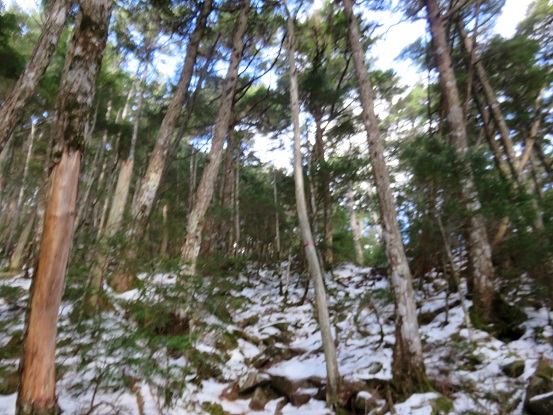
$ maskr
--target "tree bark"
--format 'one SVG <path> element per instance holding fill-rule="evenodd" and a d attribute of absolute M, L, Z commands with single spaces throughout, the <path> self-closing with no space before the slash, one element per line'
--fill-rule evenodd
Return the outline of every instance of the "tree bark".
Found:
<path fill-rule="evenodd" d="M 23 114 L 23 110 L 33 95 L 40 81 L 48 66 L 57 45 L 66 22 L 67 15 L 73 2 L 72 0 L 56 0 L 53 4 L 38 41 L 32 54 L 17 82 L 6 99 L 0 111 L 0 151 L 1 151 L 16 127 L 21 120 Z"/>
<path fill-rule="evenodd" d="M 49 186 L 46 208 L 46 213 L 38 263 L 31 292 L 30 308 L 24 340 L 20 384 L 16 410 L 18 415 L 31 414 L 54 414 L 57 410 L 55 391 L 55 357 L 58 313 L 64 288 L 66 271 L 73 232 L 76 197 L 86 120 L 90 112 L 107 38 L 109 21 L 113 4 L 112 0 L 84 0 L 81 4 L 69 44 L 56 105 L 56 117 L 52 130 L 52 168 L 49 175 Z"/>
<path fill-rule="evenodd" d="M 337 403 L 340 381 L 335 345 L 330 327 L 330 321 L 322 272 L 314 243 L 308 216 L 303 177 L 303 171 L 301 155 L 299 110 L 299 97 L 296 65 L 295 64 L 294 29 L 294 23 L 287 7 L 287 1 L 284 0 L 287 16 L 288 55 L 290 79 L 290 101 L 293 126 L 294 146 L 294 173 L 297 210 L 305 253 L 311 276 L 314 282 L 318 319 L 321 333 L 327 373 L 327 405 L 333 407 Z"/>
<path fill-rule="evenodd" d="M 370 81 L 364 60 L 357 21 L 353 13 L 352 0 L 343 0 L 348 27 L 350 45 L 352 50 L 357 76 L 364 125 L 366 129 L 370 156 L 379 203 L 382 228 L 382 236 L 385 243 L 387 257 L 391 275 L 391 282 L 395 297 L 396 311 L 396 343 L 394 348 L 393 369 L 394 383 L 399 393 L 407 396 L 416 391 L 424 390 L 427 386 L 421 343 L 419 335 L 416 308 L 412 284 L 412 278 L 404 248 L 396 215 L 395 203 L 391 192 L 389 175 L 385 161 L 383 147 L 380 137 L 377 118 L 375 114 Z"/>
<path fill-rule="evenodd" d="M 146 172 L 141 182 L 136 201 L 132 207 L 132 214 L 134 223 L 130 231 L 131 236 L 135 239 L 141 238 L 155 202 L 168 155 L 173 134 L 187 96 L 200 42 L 206 29 L 207 19 L 212 9 L 212 0 L 204 0 L 195 28 L 190 37 L 183 67 L 177 87 L 161 126 Z"/>
<path fill-rule="evenodd" d="M 494 272 L 490 245 L 483 216 L 479 211 L 481 207 L 475 186 L 472 170 L 468 162 L 464 160 L 468 151 L 468 139 L 464 117 L 459 98 L 455 75 L 453 69 L 443 22 L 437 0 L 425 0 L 427 12 L 427 17 L 430 27 L 435 58 L 440 76 L 440 86 L 447 103 L 447 119 L 450 131 L 451 141 L 464 165 L 461 179 L 461 195 L 469 216 L 469 254 L 474 276 L 475 304 L 477 311 L 485 320 L 491 317 L 494 294 Z"/>
<path fill-rule="evenodd" d="M 325 266 L 329 267 L 333 266 L 334 258 L 332 247 L 333 242 L 332 227 L 332 203 L 330 189 L 330 180 L 325 161 L 324 131 L 322 127 L 322 114 L 316 113 L 314 114 L 316 128 L 315 135 L 314 156 L 314 162 L 318 167 L 318 172 L 319 182 L 321 190 L 323 203 L 323 232 L 325 249 L 324 250 L 324 260 Z"/>
<path fill-rule="evenodd" d="M 195 202 L 187 220 L 186 239 L 182 249 L 182 257 L 183 261 L 190 264 L 189 272 L 194 273 L 196 261 L 200 250 L 204 218 L 213 197 L 217 175 L 221 162 L 223 145 L 231 120 L 233 104 L 238 75 L 238 71 L 244 47 L 244 37 L 247 27 L 250 0 L 245 0 L 242 5 L 235 30 L 229 68 L 225 80 L 211 148 L 208 157 L 196 194 Z"/>
<path fill-rule="evenodd" d="M 349 190 L 348 193 L 348 208 L 350 216 L 350 225 L 352 233 L 354 245 L 356 256 L 356 261 L 358 265 L 363 265 L 363 253 L 360 241 L 362 235 L 362 231 L 359 226 L 359 224 L 356 217 L 354 203 L 353 195 L 353 191 Z"/>

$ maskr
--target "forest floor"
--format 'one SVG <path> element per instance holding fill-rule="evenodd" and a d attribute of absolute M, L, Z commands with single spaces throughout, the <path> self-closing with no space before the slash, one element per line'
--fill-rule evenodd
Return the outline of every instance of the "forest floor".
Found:
<path fill-rule="evenodd" d="M 57 389 L 59 404 L 65 414 L 83 414 L 193 415 L 197 414 L 318 415 L 335 413 L 326 409 L 324 400 L 325 364 L 316 316 L 312 286 L 306 291 L 306 277 L 292 272 L 286 285 L 286 263 L 277 271 L 250 265 L 240 275 L 182 279 L 171 274 L 155 273 L 140 275 L 141 287 L 119 295 L 109 290 L 101 313 L 86 316 L 82 311 L 82 294 L 70 278 L 60 314 L 57 363 Z M 532 289 L 520 279 L 508 298 L 516 298 L 528 317 L 519 327 L 518 339 L 499 339 L 482 330 L 467 330 L 458 292 L 447 294 L 448 282 L 437 272 L 415 288 L 427 372 L 434 385 L 435 392 L 413 395 L 404 402 L 392 402 L 386 386 L 391 377 L 392 350 L 395 339 L 393 298 L 386 278 L 370 269 L 343 264 L 326 277 L 330 310 L 337 347 L 339 367 L 345 385 L 342 396 L 347 413 L 366 414 L 430 415 L 435 414 L 522 414 L 527 386 L 539 366 L 553 360 L 553 329 L 548 311 L 533 300 Z M 22 276 L 0 280 L 0 415 L 14 415 L 22 332 L 30 280 Z"/>

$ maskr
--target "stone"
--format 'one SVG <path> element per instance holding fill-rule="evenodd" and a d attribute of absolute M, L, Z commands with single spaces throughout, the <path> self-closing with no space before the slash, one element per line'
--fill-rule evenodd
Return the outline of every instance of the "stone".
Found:
<path fill-rule="evenodd" d="M 302 389 L 312 386 L 303 381 L 293 381 L 281 376 L 272 375 L 270 383 L 271 387 L 278 393 L 288 399 L 289 402 L 294 406 L 300 406 L 306 404 L 312 398 L 311 394 L 307 393 Z"/>
<path fill-rule="evenodd" d="M 502 366 L 502 372 L 507 376 L 511 378 L 517 378 L 523 374 L 524 372 L 525 366 L 525 362 L 522 360 L 518 360 L 509 364 Z"/>
<path fill-rule="evenodd" d="M 265 391 L 261 386 L 258 386 L 255 390 L 250 403 L 249 407 L 253 410 L 259 411 L 264 410 L 265 406 L 269 400 L 270 400 Z"/>
<path fill-rule="evenodd" d="M 267 384 L 270 380 L 270 377 L 268 375 L 257 372 L 249 372 L 239 378 L 237 382 L 238 390 L 239 394 L 244 394 L 249 392 L 255 388 L 259 386 Z"/>

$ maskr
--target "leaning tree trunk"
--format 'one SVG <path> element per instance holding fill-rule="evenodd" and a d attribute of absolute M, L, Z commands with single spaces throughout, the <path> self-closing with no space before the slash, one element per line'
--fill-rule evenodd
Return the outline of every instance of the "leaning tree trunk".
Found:
<path fill-rule="evenodd" d="M 141 182 L 136 201 L 132 207 L 132 215 L 134 223 L 130 231 L 131 236 L 136 240 L 142 236 L 155 202 L 168 155 L 170 149 L 171 139 L 188 94 L 188 90 L 193 72 L 199 45 L 205 31 L 208 17 L 212 9 L 212 0 L 204 0 L 195 28 L 190 37 L 183 67 L 177 87 L 161 126 L 146 172 Z"/>
<path fill-rule="evenodd" d="M 332 336 L 323 277 L 310 226 L 307 210 L 307 205 L 303 180 L 303 172 L 301 156 L 299 111 L 299 98 L 294 42 L 294 24 L 285 0 L 284 4 L 288 15 L 287 20 L 288 53 L 290 80 L 290 99 L 294 141 L 294 171 L 296 200 L 298 216 L 306 257 L 315 288 L 317 311 L 322 340 L 327 372 L 327 389 L 326 398 L 328 406 L 333 406 L 337 403 L 340 381 L 335 345 Z"/>
<path fill-rule="evenodd" d="M 37 44 L 30 59 L 26 65 L 20 77 L 8 96 L 0 110 L 0 152 L 19 122 L 23 114 L 23 110 L 33 95 L 42 77 L 48 66 L 57 45 L 65 24 L 67 16 L 73 2 L 72 0 L 56 0 L 53 4 L 40 36 Z"/>
<path fill-rule="evenodd" d="M 20 385 L 17 403 L 17 414 L 53 414 L 58 412 L 55 390 L 55 357 L 58 314 L 65 283 L 65 277 L 73 231 L 75 207 L 86 120 L 90 112 L 106 42 L 113 0 L 84 0 L 81 5 L 69 43 L 56 106 L 56 117 L 52 129 L 52 168 L 49 175 L 49 184 L 44 225 L 38 262 L 31 292 L 30 308 L 24 338 Z"/>
<path fill-rule="evenodd" d="M 382 228 L 382 236 L 385 243 L 387 257 L 390 270 L 392 287 L 394 292 L 396 308 L 396 343 L 394 348 L 393 371 L 394 383 L 400 395 L 408 396 L 415 391 L 419 391 L 427 388 L 427 383 L 420 339 L 418 331 L 417 313 L 412 284 L 412 278 L 404 248 L 396 215 L 396 209 L 390 185 L 389 175 L 386 164 L 376 116 L 374 110 L 374 105 L 370 83 L 362 49 L 357 21 L 353 13 L 352 0 L 343 0 L 348 27 L 349 39 L 356 70 L 364 125 L 367 133 L 370 156 L 379 203 Z"/>
<path fill-rule="evenodd" d="M 453 69 L 443 22 L 437 0 L 425 0 L 427 12 L 427 17 L 430 27 L 435 58 L 440 76 L 440 86 L 447 105 L 447 119 L 449 128 L 451 132 L 451 140 L 464 164 L 461 180 L 461 195 L 469 215 L 469 254 L 474 276 L 475 305 L 477 312 L 485 320 L 490 319 L 494 294 L 494 271 L 492 261 L 491 248 L 485 226 L 484 218 L 479 211 L 481 207 L 475 186 L 473 173 L 469 163 L 465 160 L 468 150 L 468 139 L 464 117 L 459 97 L 455 75 Z"/>
<path fill-rule="evenodd" d="M 196 194 L 195 202 L 188 217 L 185 242 L 182 249 L 182 257 L 183 261 L 190 264 L 189 272 L 194 273 L 196 261 L 200 251 L 204 218 L 213 197 L 217 175 L 221 161 L 224 141 L 231 121 L 233 104 L 238 75 L 239 66 L 244 48 L 244 37 L 247 27 L 250 0 L 245 0 L 242 4 L 233 39 L 233 45 L 229 68 L 225 80 L 211 148 L 208 157 Z"/>
<path fill-rule="evenodd" d="M 134 120 L 133 130 L 128 158 L 121 164 L 109 214 L 104 230 L 104 234 L 101 234 L 99 251 L 95 254 L 94 264 L 91 270 L 90 276 L 88 304 L 93 308 L 97 306 L 98 302 L 98 295 L 101 290 L 104 274 L 109 257 L 103 249 L 107 238 L 112 238 L 119 230 L 121 226 L 124 212 L 128 197 L 134 164 L 134 157 L 140 122 L 144 93 L 144 89 L 148 72 L 147 62 L 142 77 L 142 82 L 139 93 L 136 112 Z"/>

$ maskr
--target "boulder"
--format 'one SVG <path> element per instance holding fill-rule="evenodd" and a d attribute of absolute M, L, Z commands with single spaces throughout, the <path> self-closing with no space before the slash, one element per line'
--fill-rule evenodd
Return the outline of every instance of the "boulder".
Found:
<path fill-rule="evenodd" d="M 525 365 L 525 361 L 521 360 L 517 360 L 509 364 L 502 366 L 502 372 L 507 376 L 511 378 L 517 378 L 523 374 L 524 373 Z"/>
<path fill-rule="evenodd" d="M 529 415 L 549 415 L 553 413 L 553 369 L 545 359 L 540 359 L 535 373 L 529 380 L 526 393 L 525 410 Z"/>
<path fill-rule="evenodd" d="M 549 415 L 553 414 L 553 391 L 548 393 L 540 395 L 537 395 L 529 399 L 526 404 L 526 411 L 531 415 Z"/>
<path fill-rule="evenodd" d="M 300 406 L 305 404 L 312 398 L 312 394 L 305 390 L 314 386 L 307 381 L 293 381 L 281 376 L 271 375 L 270 386 L 278 393 L 288 399 L 291 404 L 295 406 Z"/>
<path fill-rule="evenodd" d="M 262 385 L 269 384 L 270 378 L 267 374 L 263 374 L 258 372 L 250 372 L 238 378 L 237 383 L 238 391 L 240 394 L 244 394 L 250 392 L 255 388 Z"/>
<path fill-rule="evenodd" d="M 265 406 L 270 399 L 270 398 L 262 386 L 258 386 L 255 390 L 250 403 L 249 407 L 253 410 L 259 411 L 264 410 Z"/>

